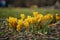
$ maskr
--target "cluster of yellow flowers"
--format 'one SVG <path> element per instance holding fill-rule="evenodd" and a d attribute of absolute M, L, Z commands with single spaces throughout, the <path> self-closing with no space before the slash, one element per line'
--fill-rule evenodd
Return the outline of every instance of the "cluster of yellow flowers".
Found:
<path fill-rule="evenodd" d="M 23 24 L 25 28 L 29 28 L 29 24 L 34 24 L 36 21 L 38 23 L 42 21 L 51 20 L 53 19 L 53 15 L 49 13 L 49 14 L 46 15 L 40 14 L 37 12 L 33 12 L 33 16 L 27 16 L 27 19 L 25 15 L 26 14 L 20 14 L 20 17 L 22 18 L 18 19 L 13 17 L 10 17 L 6 20 L 9 22 L 9 26 L 12 27 L 16 27 L 17 29 L 15 30 L 20 31 L 22 27 Z M 59 20 L 60 20 L 60 15 L 57 15 L 56 13 L 56 19 Z"/>
<path fill-rule="evenodd" d="M 17 23 L 17 18 L 12 17 L 8 17 L 10 18 L 6 20 L 9 22 L 9 26 L 11 27 L 15 27 L 15 26 Z"/>

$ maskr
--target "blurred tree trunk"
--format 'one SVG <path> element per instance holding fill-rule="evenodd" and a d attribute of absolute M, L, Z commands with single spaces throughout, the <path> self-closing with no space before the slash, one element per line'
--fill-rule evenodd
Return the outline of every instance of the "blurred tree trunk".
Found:
<path fill-rule="evenodd" d="M 60 10 L 60 0 L 57 0 L 55 6 L 56 4 L 55 8 L 59 8 Z"/>
<path fill-rule="evenodd" d="M 56 2 L 56 0 L 46 0 L 49 7 L 50 6 L 51 6 L 55 4 Z"/>

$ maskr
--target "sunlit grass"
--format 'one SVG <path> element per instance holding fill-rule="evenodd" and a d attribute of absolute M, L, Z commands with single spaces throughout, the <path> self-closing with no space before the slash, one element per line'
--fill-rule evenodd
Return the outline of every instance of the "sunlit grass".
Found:
<path fill-rule="evenodd" d="M 54 13 L 52 14 L 59 13 L 60 15 L 60 9 L 56 9 L 48 8 L 0 8 L 0 18 L 5 18 L 11 16 L 18 17 L 19 19 L 19 15 L 22 13 L 25 13 L 25 15 L 32 15 L 33 10 L 34 11 L 38 11 L 38 12 L 43 14 L 50 13 Z"/>

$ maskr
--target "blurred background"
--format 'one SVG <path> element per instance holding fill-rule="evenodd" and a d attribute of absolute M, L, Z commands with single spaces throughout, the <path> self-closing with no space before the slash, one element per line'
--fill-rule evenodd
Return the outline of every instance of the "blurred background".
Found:
<path fill-rule="evenodd" d="M 27 7 L 25 8 L 34 7 L 49 7 L 54 6 L 52 7 L 59 8 L 60 10 L 60 0 L 0 0 L 0 7 Z"/>

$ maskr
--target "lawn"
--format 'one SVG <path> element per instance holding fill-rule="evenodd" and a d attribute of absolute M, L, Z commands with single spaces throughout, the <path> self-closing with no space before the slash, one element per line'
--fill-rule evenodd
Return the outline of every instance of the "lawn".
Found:
<path fill-rule="evenodd" d="M 33 10 L 34 11 L 38 11 L 38 12 L 43 14 L 52 13 L 52 14 L 59 13 L 60 15 L 60 9 L 47 8 L 0 8 L 0 18 L 5 18 L 11 16 L 18 17 L 19 18 L 21 13 L 25 13 L 25 15 L 32 15 Z"/>

